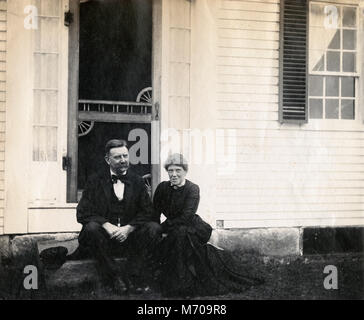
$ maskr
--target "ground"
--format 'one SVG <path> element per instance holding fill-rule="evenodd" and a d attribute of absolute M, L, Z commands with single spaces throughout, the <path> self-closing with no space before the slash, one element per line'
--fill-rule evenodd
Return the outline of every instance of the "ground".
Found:
<path fill-rule="evenodd" d="M 266 284 L 255 287 L 243 293 L 211 297 L 197 297 L 193 299 L 243 300 L 262 299 L 306 299 L 310 300 L 333 299 L 364 299 L 364 255 L 352 253 L 340 254 L 314 255 L 295 257 L 286 257 L 282 258 L 274 257 L 265 257 L 249 254 L 235 253 L 241 262 L 241 273 L 248 269 L 253 270 L 256 275 L 263 275 Z M 49 290 L 46 294 L 40 290 L 37 293 L 22 295 L 18 298 L 31 299 L 119 299 L 127 300 L 125 299 L 137 300 L 142 299 L 151 300 L 164 299 L 154 290 L 138 295 L 132 293 L 128 296 L 117 296 L 103 291 L 90 284 L 85 283 L 77 288 L 69 288 L 65 287 L 54 290 Z M 333 289 L 329 290 L 324 288 L 324 280 L 329 274 L 324 274 L 324 268 L 329 265 L 336 266 L 338 275 L 338 289 Z"/>

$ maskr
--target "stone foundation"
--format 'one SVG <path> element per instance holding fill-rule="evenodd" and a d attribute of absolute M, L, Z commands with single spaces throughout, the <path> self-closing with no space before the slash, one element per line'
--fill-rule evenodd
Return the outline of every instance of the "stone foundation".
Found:
<path fill-rule="evenodd" d="M 227 230 L 219 229 L 214 230 L 209 242 L 221 248 L 236 251 L 255 253 L 259 255 L 274 256 L 300 255 L 302 251 L 301 248 L 301 232 L 300 228 L 269 228 L 265 229 L 231 229 Z"/>
<path fill-rule="evenodd" d="M 303 254 L 324 254 L 329 253 L 364 252 L 364 227 L 350 227 L 326 228 L 320 227 L 300 228 L 267 228 L 245 229 L 214 229 L 209 243 L 228 250 L 252 253 L 264 256 L 299 256 Z M 48 247 L 60 245 L 66 246 L 71 254 L 74 251 L 78 244 L 77 238 L 79 233 L 60 233 L 56 234 L 34 234 L 19 236 L 0 236 L 0 258 L 11 254 L 15 256 L 19 255 L 33 247 L 36 242 L 40 251 Z"/>

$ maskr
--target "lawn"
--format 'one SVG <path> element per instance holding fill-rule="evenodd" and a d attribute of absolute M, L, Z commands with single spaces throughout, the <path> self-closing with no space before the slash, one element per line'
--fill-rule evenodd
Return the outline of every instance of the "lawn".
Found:
<path fill-rule="evenodd" d="M 265 283 L 239 294 L 230 294 L 222 296 L 206 297 L 195 297 L 194 300 L 205 299 L 223 300 L 282 299 L 306 299 L 311 300 L 330 299 L 364 299 L 364 256 L 359 254 L 335 254 L 277 258 L 278 257 L 263 257 L 250 254 L 241 254 L 235 254 L 241 263 L 239 271 L 243 273 L 247 270 L 253 271 L 265 279 Z M 67 287 L 45 290 L 41 288 L 36 292 L 26 292 L 22 290 L 18 296 L 6 293 L 6 284 L 15 283 L 14 279 L 19 276 L 19 272 L 10 274 L 10 271 L 3 268 L 0 277 L 2 285 L 3 299 L 87 299 L 109 299 L 154 300 L 163 299 L 153 286 L 149 291 L 138 295 L 133 293 L 126 296 L 118 296 L 105 291 L 93 283 L 84 283 L 78 287 L 68 288 Z M 331 275 L 323 272 L 327 265 L 335 266 L 337 270 L 337 289 L 324 289 L 324 278 Z"/>

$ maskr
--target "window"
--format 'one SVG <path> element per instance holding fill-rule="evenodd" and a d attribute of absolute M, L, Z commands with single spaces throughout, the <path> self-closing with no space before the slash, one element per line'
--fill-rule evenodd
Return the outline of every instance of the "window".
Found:
<path fill-rule="evenodd" d="M 309 30 L 309 77 L 308 81 L 309 109 L 309 119 L 336 119 L 355 120 L 355 98 L 356 92 L 355 87 L 358 76 L 357 63 L 357 8 L 352 6 L 312 2 L 310 3 Z"/>
<path fill-rule="evenodd" d="M 359 81 L 358 48 L 359 11 L 358 6 L 325 2 L 302 0 L 281 0 L 281 18 L 280 25 L 281 29 L 280 46 L 280 105 L 279 114 L 281 123 L 307 123 L 309 119 L 329 120 L 334 119 L 346 121 L 357 119 L 357 90 Z"/>

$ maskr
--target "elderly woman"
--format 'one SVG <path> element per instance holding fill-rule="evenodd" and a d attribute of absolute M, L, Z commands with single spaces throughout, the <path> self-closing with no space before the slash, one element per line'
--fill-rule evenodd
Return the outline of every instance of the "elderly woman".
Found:
<path fill-rule="evenodd" d="M 240 292 L 255 284 L 260 283 L 257 279 L 245 277 L 231 270 L 227 265 L 232 263 L 230 255 L 208 244 L 212 230 L 211 226 L 196 214 L 200 199 L 199 186 L 186 179 L 188 165 L 186 160 L 180 153 L 169 156 L 164 166 L 169 176 L 169 181 L 162 182 L 156 189 L 153 201 L 155 211 L 158 217 L 162 214 L 167 218 L 162 224 L 162 229 L 166 236 L 163 240 L 160 249 L 161 272 L 160 279 L 161 291 L 164 296 L 201 296 L 223 294 L 230 292 Z"/>

